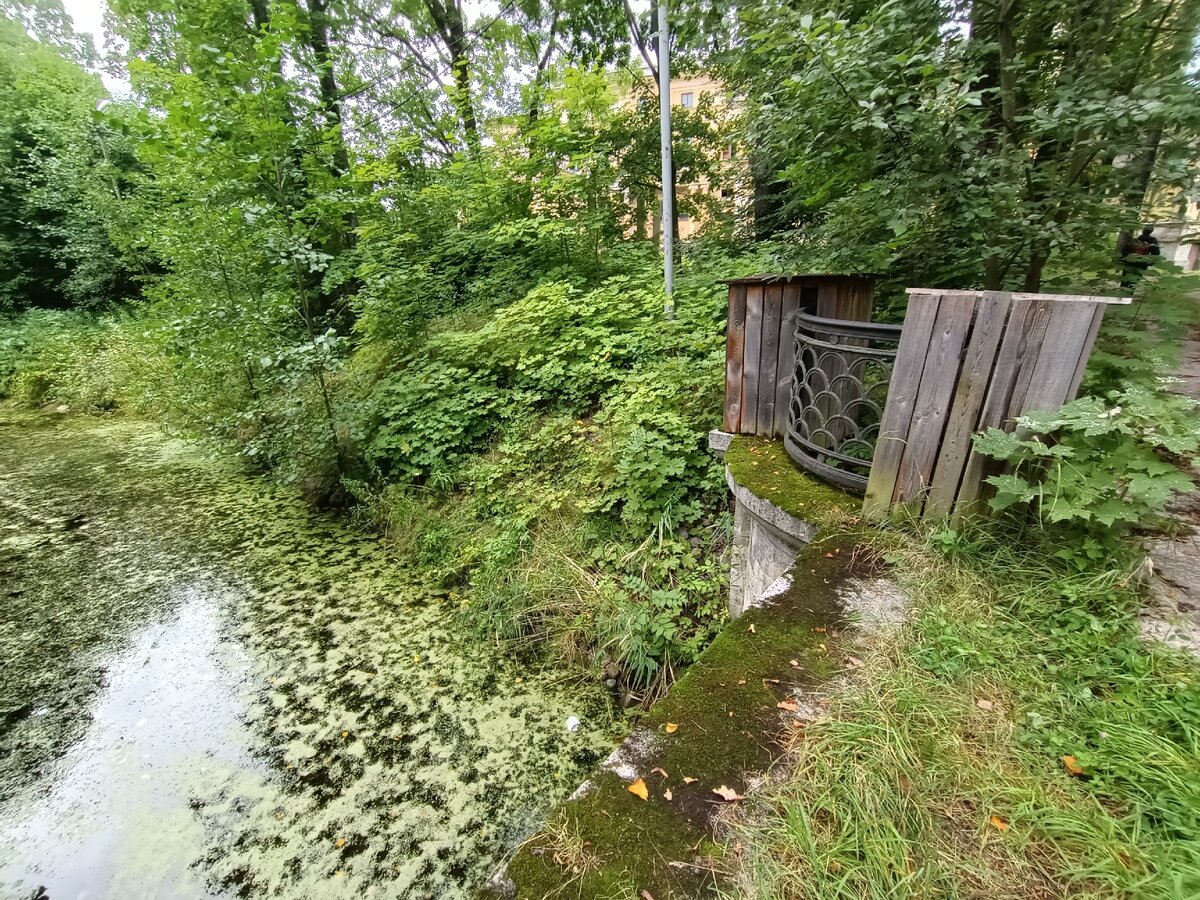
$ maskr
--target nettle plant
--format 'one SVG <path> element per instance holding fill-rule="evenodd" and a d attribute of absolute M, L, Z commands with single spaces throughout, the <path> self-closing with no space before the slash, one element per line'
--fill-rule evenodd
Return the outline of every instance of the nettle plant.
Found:
<path fill-rule="evenodd" d="M 990 504 L 996 510 L 1031 507 L 1042 524 L 1073 526 L 1090 533 L 1110 538 L 1149 520 L 1163 508 L 1173 492 L 1191 492 L 1195 486 L 1182 467 L 1200 448 L 1200 420 L 1196 415 L 1196 402 L 1184 397 L 1139 387 L 1076 400 L 1055 412 L 1030 414 L 1019 419 L 1014 434 L 993 428 L 975 438 L 976 447 L 984 454 L 1007 463 L 1010 471 L 987 478 L 997 491 Z"/>

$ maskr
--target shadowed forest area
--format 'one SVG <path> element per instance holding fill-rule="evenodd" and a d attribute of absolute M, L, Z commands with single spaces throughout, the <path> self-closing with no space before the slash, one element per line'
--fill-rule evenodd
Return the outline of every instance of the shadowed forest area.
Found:
<path fill-rule="evenodd" d="M 860 538 L 913 596 L 914 619 L 875 649 L 791 750 L 784 772 L 730 826 L 720 863 L 729 897 L 1190 897 L 1200 894 L 1200 690 L 1194 658 L 1141 640 L 1138 619 L 1152 579 L 1142 547 L 1147 534 L 1177 533 L 1171 498 L 1191 492 L 1200 427 L 1193 401 L 1172 380 L 1195 320 L 1200 280 L 1138 237 L 1145 223 L 1195 221 L 1200 154 L 1199 4 L 1175 0 L 892 0 L 857 2 L 678 0 L 672 4 L 671 78 L 699 86 L 672 92 L 674 175 L 662 183 L 656 16 L 643 4 L 555 0 L 109 0 L 104 35 L 80 34 L 60 0 L 0 0 L 0 394 L 9 409 L 144 420 L 203 445 L 256 478 L 293 493 L 380 544 L 484 656 L 608 689 L 618 722 L 657 701 L 726 625 L 732 519 L 723 463 L 705 443 L 723 415 L 727 279 L 768 271 L 876 274 L 876 320 L 903 322 L 906 286 L 1135 297 L 1109 310 L 1078 401 L 978 446 L 1009 467 L 994 480 L 993 518 L 958 529 L 905 523 Z M 673 318 L 663 315 L 662 195 L 675 198 L 677 264 Z M 233 874 L 243 896 L 300 896 L 298 883 Z M 474 889 L 485 867 L 473 859 L 443 877 Z M 400 880 L 380 896 L 431 896 L 432 883 Z M 563 896 L 589 896 L 568 864 Z M 480 853 L 507 852 L 501 836 Z"/>

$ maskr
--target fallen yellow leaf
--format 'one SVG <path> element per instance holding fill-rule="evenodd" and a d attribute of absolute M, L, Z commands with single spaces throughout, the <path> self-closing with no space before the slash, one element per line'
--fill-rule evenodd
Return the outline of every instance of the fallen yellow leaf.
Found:
<path fill-rule="evenodd" d="M 1069 773 L 1074 776 L 1080 776 L 1084 774 L 1084 770 L 1079 764 L 1076 758 L 1072 755 L 1063 755 L 1061 760 Z"/>
<path fill-rule="evenodd" d="M 665 729 L 666 733 L 671 734 L 676 732 L 679 726 L 677 723 L 666 722 Z"/>
<path fill-rule="evenodd" d="M 716 794 L 724 800 L 730 802 L 741 800 L 743 796 L 738 794 L 734 789 L 729 788 L 722 784 L 720 787 L 712 790 L 713 793 Z"/>
<path fill-rule="evenodd" d="M 747 628 L 747 632 L 752 634 L 756 634 L 756 629 L 754 624 L 752 624 Z"/>
<path fill-rule="evenodd" d="M 1002 833 L 1007 832 L 1010 828 L 1009 823 L 1003 818 L 997 815 L 992 815 L 989 819 L 990 824 Z"/>
<path fill-rule="evenodd" d="M 338 838 L 335 842 L 336 846 L 339 848 L 343 847 L 346 843 L 346 838 Z"/>
<path fill-rule="evenodd" d="M 690 777 L 684 777 L 683 780 L 684 784 L 690 784 L 695 783 L 698 779 Z"/>
<path fill-rule="evenodd" d="M 643 779 L 639 778 L 628 786 L 627 790 L 644 801 L 648 800 L 648 789 L 646 784 Z"/>

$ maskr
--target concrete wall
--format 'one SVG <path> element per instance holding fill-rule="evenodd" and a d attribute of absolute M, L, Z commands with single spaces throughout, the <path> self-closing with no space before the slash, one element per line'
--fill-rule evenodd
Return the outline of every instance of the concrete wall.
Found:
<path fill-rule="evenodd" d="M 736 483 L 727 469 L 726 478 L 736 502 L 730 578 L 729 614 L 734 618 L 756 605 L 767 591 L 794 562 L 802 547 L 813 540 L 818 530 L 814 525 L 791 515 Z"/>

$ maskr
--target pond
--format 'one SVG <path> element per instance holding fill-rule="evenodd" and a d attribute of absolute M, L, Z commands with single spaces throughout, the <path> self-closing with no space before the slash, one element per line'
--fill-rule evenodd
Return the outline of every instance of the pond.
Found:
<path fill-rule="evenodd" d="M 98 898 L 285 897 L 466 897 L 613 746 L 615 724 L 603 687 L 547 669 L 531 668 L 464 634 L 462 597 L 427 587 L 375 538 L 314 511 L 287 489 L 249 475 L 141 422 L 0 412 L 0 897 Z M 568 732 L 570 715 L 584 724 Z"/>

